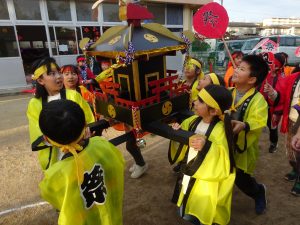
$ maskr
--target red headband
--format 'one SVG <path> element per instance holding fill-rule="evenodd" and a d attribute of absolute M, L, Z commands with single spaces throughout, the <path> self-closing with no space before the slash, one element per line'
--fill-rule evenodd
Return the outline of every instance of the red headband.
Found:
<path fill-rule="evenodd" d="M 275 66 L 279 68 L 281 68 L 283 66 L 281 62 L 275 58 L 274 57 L 274 61 L 273 61 Z"/>
<path fill-rule="evenodd" d="M 78 59 L 77 57 L 77 62 L 84 61 L 85 61 L 85 58 L 83 57 L 79 57 Z"/>

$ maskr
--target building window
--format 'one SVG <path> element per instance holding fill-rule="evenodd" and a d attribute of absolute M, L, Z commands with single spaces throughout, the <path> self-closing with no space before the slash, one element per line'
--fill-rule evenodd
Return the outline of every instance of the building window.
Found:
<path fill-rule="evenodd" d="M 0 29 L 0 58 L 3 57 L 14 57 L 19 56 L 19 55 L 16 38 L 13 26 L 1 26 Z"/>
<path fill-rule="evenodd" d="M 0 20 L 8 20 L 9 18 L 8 10 L 6 0 L 0 0 Z"/>
<path fill-rule="evenodd" d="M 47 0 L 47 5 L 49 20 L 52 21 L 71 21 L 70 0 Z"/>
<path fill-rule="evenodd" d="M 168 4 L 167 7 L 167 24 L 170 25 L 183 25 L 183 9 L 182 5 L 172 5 Z"/>
<path fill-rule="evenodd" d="M 96 9 L 92 10 L 93 1 L 83 0 L 76 0 L 76 6 L 77 20 L 80 21 L 97 21 L 98 15 L 98 9 Z"/>
<path fill-rule="evenodd" d="M 57 47 L 57 43 L 56 45 L 57 42 L 54 40 L 56 40 L 54 32 L 54 28 L 53 27 L 49 27 L 50 41 L 50 46 L 52 50 L 52 54 L 54 55 L 58 55 Z"/>
<path fill-rule="evenodd" d="M 21 0 L 13 0 L 15 9 L 16 15 L 17 20 L 41 20 L 41 15 L 40 11 L 39 0 L 25 0 L 27 1 Z"/>
<path fill-rule="evenodd" d="M 148 11 L 152 13 L 154 17 L 153 22 L 163 24 L 164 26 L 165 22 L 165 4 L 147 4 Z"/>
<path fill-rule="evenodd" d="M 83 38 L 88 38 L 94 42 L 98 40 L 100 37 L 101 36 L 100 27 L 94 26 L 82 26 L 82 30 Z"/>
<path fill-rule="evenodd" d="M 119 8 L 118 4 L 108 3 L 102 4 L 103 6 L 103 21 L 106 22 L 120 22 L 119 17 Z"/>
<path fill-rule="evenodd" d="M 21 53 L 21 55 L 23 63 L 24 70 L 26 75 L 31 74 L 31 67 L 34 61 L 49 56 L 49 50 L 47 44 L 47 40 L 45 26 L 26 26 L 20 25 L 16 27 Z"/>
<path fill-rule="evenodd" d="M 75 30 L 74 28 L 70 27 L 55 27 L 55 30 L 58 48 L 59 55 L 67 55 L 78 54 L 76 37 Z"/>

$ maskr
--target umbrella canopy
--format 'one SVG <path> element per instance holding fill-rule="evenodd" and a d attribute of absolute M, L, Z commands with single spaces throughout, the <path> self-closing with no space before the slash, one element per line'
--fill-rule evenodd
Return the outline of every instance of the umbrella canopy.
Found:
<path fill-rule="evenodd" d="M 166 54 L 169 52 L 181 50 L 185 49 L 185 44 L 183 40 L 175 35 L 169 30 L 163 26 L 159 24 L 155 23 L 151 23 L 147 24 L 143 24 L 140 26 L 133 26 L 132 24 L 129 26 L 116 26 L 109 29 L 88 49 L 87 53 L 90 55 L 97 55 L 102 56 L 108 58 L 116 58 L 116 56 L 125 56 L 124 51 L 128 49 L 128 42 L 131 41 L 135 51 L 134 56 L 136 58 L 143 55 L 147 55 L 150 56 Z"/>

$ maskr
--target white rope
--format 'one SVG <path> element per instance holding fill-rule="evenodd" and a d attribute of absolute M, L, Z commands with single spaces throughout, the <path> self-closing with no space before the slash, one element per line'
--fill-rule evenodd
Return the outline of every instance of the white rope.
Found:
<path fill-rule="evenodd" d="M 0 216 L 1 216 L 14 212 L 24 210 L 24 209 L 37 207 L 38 206 L 47 205 L 50 203 L 44 202 L 37 202 L 39 203 L 30 204 L 18 207 L 5 210 L 0 212 Z"/>

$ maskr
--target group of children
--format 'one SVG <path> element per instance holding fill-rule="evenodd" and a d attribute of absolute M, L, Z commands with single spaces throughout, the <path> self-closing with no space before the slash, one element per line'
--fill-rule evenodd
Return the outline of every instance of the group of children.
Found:
<path fill-rule="evenodd" d="M 274 71 L 270 70 L 268 65 L 261 56 L 253 55 L 244 56 L 236 54 L 235 68 L 232 68 L 226 84 L 232 88 L 226 89 L 224 79 L 214 73 L 204 75 L 201 69 L 201 62 L 192 58 L 187 61 L 185 68 L 186 81 L 184 83 L 190 87 L 192 109 L 195 115 L 183 121 L 172 125 L 173 129 L 183 129 L 196 133 L 190 139 L 189 145 L 178 144 L 172 141 L 169 150 L 170 164 L 179 163 L 179 186 L 175 189 L 180 216 L 194 224 L 228 224 L 230 220 L 232 191 L 234 184 L 243 192 L 254 200 L 256 214 L 263 214 L 267 205 L 265 185 L 257 182 L 253 175 L 259 153 L 258 143 L 263 128 L 269 124 L 271 145 L 269 151 L 274 153 L 277 146 L 278 136 L 277 132 L 278 118 L 282 117 L 282 132 L 288 132 L 287 145 L 289 161 L 293 169 L 285 178 L 296 183 L 291 191 L 295 195 L 300 196 L 300 153 L 296 151 L 300 146 L 300 130 L 296 133 L 298 118 L 297 110 L 292 107 L 298 104 L 300 92 L 300 73 L 295 73 L 287 77 L 282 76 L 284 62 L 280 56 L 275 56 Z M 124 161 L 118 150 L 109 142 L 98 136 L 94 136 L 86 125 L 96 121 L 88 102 L 93 102 L 92 96 L 83 98 L 88 90 L 80 86 L 98 81 L 96 77 L 80 77 L 80 69 L 87 69 L 82 66 L 78 68 L 71 65 L 64 66 L 60 69 L 52 58 L 48 58 L 35 62 L 33 79 L 37 81 L 35 97 L 29 103 L 27 114 L 29 122 L 30 136 L 33 151 L 38 151 L 40 163 L 45 175 L 40 185 L 42 197 L 60 211 L 59 224 L 95 224 L 96 220 L 100 224 L 122 225 L 122 208 L 124 177 Z M 148 168 L 133 137 L 125 145 L 135 159 L 135 163 L 130 169 L 132 178 L 139 178 Z"/>

